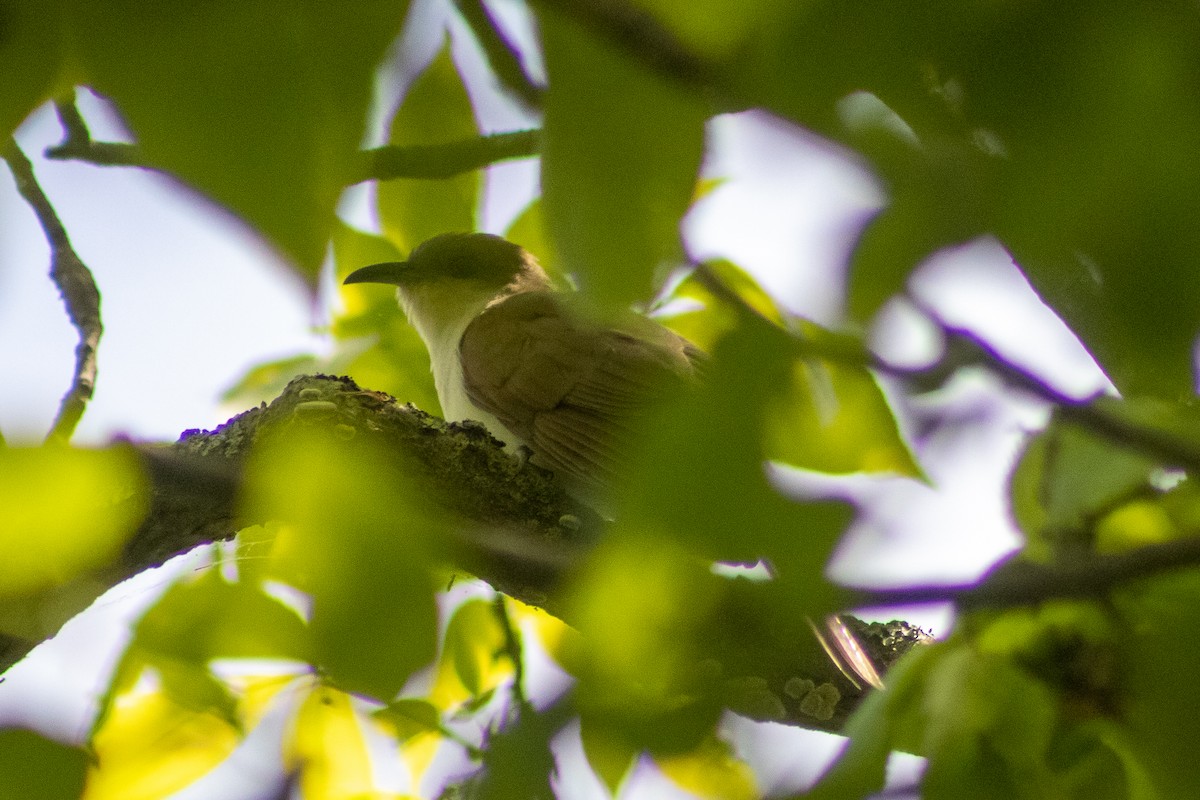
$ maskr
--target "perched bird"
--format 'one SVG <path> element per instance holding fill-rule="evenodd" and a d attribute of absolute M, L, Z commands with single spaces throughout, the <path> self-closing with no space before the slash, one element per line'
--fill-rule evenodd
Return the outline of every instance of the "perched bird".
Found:
<path fill-rule="evenodd" d="M 647 318 L 631 313 L 605 325 L 579 312 L 571 292 L 558 291 L 531 253 L 501 237 L 480 233 L 453 233 L 436 236 L 415 247 L 407 261 L 375 264 L 352 272 L 343 282 L 395 284 L 401 307 L 429 350 L 436 391 L 447 421 L 475 420 L 485 425 L 494 436 L 512 447 L 528 446 L 534 463 L 554 471 L 568 490 L 586 500 L 605 500 L 620 473 L 626 447 L 642 416 L 660 398 L 695 380 L 703 354 L 687 340 Z"/>

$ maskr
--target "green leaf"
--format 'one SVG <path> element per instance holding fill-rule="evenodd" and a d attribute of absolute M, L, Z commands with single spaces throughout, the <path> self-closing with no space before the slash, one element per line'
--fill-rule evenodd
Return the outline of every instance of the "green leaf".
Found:
<path fill-rule="evenodd" d="M 83 450 L 49 446 L 37 448 L 0 448 L 0 601 L 13 600 L 67 584 L 70 580 L 90 570 L 108 565 L 140 522 L 147 508 L 146 488 L 137 457 L 131 449 L 116 447 L 103 450 Z"/>
<path fill-rule="evenodd" d="M 569 704 L 561 702 L 539 714 L 531 708 L 524 710 L 516 724 L 491 739 L 484 760 L 484 777 L 477 796 L 480 800 L 509 800 L 513 798 L 554 798 L 549 779 L 555 764 L 550 746 L 550 740 L 568 720 Z"/>
<path fill-rule="evenodd" d="M 959 798 L 970 792 L 976 797 L 1051 797 L 1046 757 L 1057 716 L 1054 698 L 1047 687 L 1005 659 L 975 652 L 971 647 L 962 645 L 948 650 L 931 669 L 924 702 L 928 718 L 922 751 L 930 760 L 923 784 L 923 796 L 934 798 Z"/>
<path fill-rule="evenodd" d="M 0 4 L 0 72 L 7 77 L 0 84 L 0 135 L 6 139 L 31 112 L 54 92 L 63 66 L 64 37 L 64 13 L 60 2 L 48 2 L 33 4 L 10 0 Z"/>
<path fill-rule="evenodd" d="M 248 470 L 247 497 L 256 515 L 285 523 L 274 574 L 313 596 L 310 630 L 313 659 L 340 689 L 390 701 L 414 671 L 431 663 L 436 649 L 437 617 L 430 560 L 444 522 L 417 492 L 411 480 L 417 469 L 405 461 L 397 450 L 385 449 L 362 433 L 347 440 L 300 419 L 281 427 L 277 436 L 260 442 Z"/>
<path fill-rule="evenodd" d="M 767 422 L 789 383 L 794 361 L 794 344 L 787 333 L 761 321 L 750 319 L 720 340 L 714 348 L 703 385 L 643 432 L 620 520 L 633 526 L 644 525 L 669 537 L 701 558 L 748 563 L 765 557 L 775 566 L 779 582 L 794 592 L 794 606 L 813 616 L 832 609 L 837 592 L 824 576 L 825 563 L 851 516 L 847 505 L 831 501 L 794 502 L 781 496 L 766 478 L 764 441 Z"/>
<path fill-rule="evenodd" d="M 398 179 L 382 182 L 378 189 L 378 211 L 383 231 L 395 246 L 406 252 L 430 237 L 445 232 L 470 231 L 475 229 L 482 175 L 478 170 L 441 180 Z M 437 144 L 469 139 L 479 135 L 471 103 L 447 42 L 437 56 L 411 86 L 393 118 L 389 143 L 401 146 Z"/>
<path fill-rule="evenodd" d="M 583 287 L 602 303 L 622 305 L 651 296 L 657 266 L 680 256 L 679 223 L 691 202 L 702 155 L 707 108 L 695 95 L 653 73 L 554 12 L 539 7 L 549 81 L 545 110 L 542 180 L 545 212 L 551 239 L 566 271 L 576 276 Z"/>
<path fill-rule="evenodd" d="M 179 10 L 146 0 L 115 0 L 103 4 L 75 2 L 72 9 L 74 55 L 88 83 L 114 100 L 134 132 L 146 158 L 233 210 L 289 257 L 309 283 L 314 283 L 334 221 L 334 210 L 363 137 L 376 66 L 399 29 L 406 4 L 379 0 L 349 4 L 271 0 L 215 0 Z"/>
<path fill-rule="evenodd" d="M 1032 558 L 1050 558 L 1054 548 L 1067 544 L 1090 544 L 1084 526 L 1112 508 L 1117 501 L 1129 498 L 1135 491 L 1147 487 L 1155 466 L 1151 459 L 1117 446 L 1059 418 L 1029 444 L 1011 478 L 1011 503 L 1018 524 L 1028 537 Z"/>
<path fill-rule="evenodd" d="M 610 726 L 602 724 L 592 716 L 584 714 L 581 718 L 580 736 L 584 754 L 592 771 L 601 781 L 613 797 L 618 796 L 619 789 L 641 751 L 625 737 L 613 733 Z"/>
<path fill-rule="evenodd" d="M 221 394 L 221 402 L 228 406 L 248 408 L 273 399 L 278 396 L 290 381 L 296 377 L 321 372 L 319 359 L 313 354 L 301 354 L 269 361 L 252 366 Z"/>
<path fill-rule="evenodd" d="M 870 473 L 890 472 L 911 477 L 921 477 L 922 473 L 899 432 L 897 423 L 879 386 L 866 368 L 801 357 L 794 362 L 783 393 L 775 401 L 768 418 L 765 443 L 767 457 L 791 466 L 831 473 L 865 472 Z M 807 331 L 815 338 L 833 338 L 810 324 Z"/>
<path fill-rule="evenodd" d="M 439 710 L 431 702 L 413 698 L 403 698 L 389 703 L 386 707 L 372 713 L 372 717 L 385 722 L 391 726 L 397 739 L 402 743 L 415 736 L 426 733 L 441 733 L 443 729 Z"/>
<path fill-rule="evenodd" d="M 1193 711 L 1200 702 L 1200 685 L 1194 676 L 1195 654 L 1193 632 L 1200 615 L 1200 575 L 1191 570 L 1175 575 L 1157 578 L 1152 583 L 1118 595 L 1117 603 L 1128 621 L 1128 636 L 1124 648 L 1128 673 L 1124 680 L 1123 717 L 1128 733 L 1125 743 L 1144 768 L 1160 797 L 1167 798 L 1188 796 L 1200 782 L 1200 764 L 1187 747 L 1181 747 L 1179 743 L 1195 741 L 1200 734 L 1200 723 Z M 1130 780 L 1142 783 L 1146 779 L 1131 773 Z"/>
<path fill-rule="evenodd" d="M 308 638 L 304 623 L 297 613 L 263 592 L 260 586 L 239 581 L 232 583 L 223 578 L 219 569 L 210 568 L 194 579 L 178 581 L 149 609 L 135 627 L 132 646 L 156 657 L 163 656 L 203 666 L 218 658 L 270 658 L 307 660 L 309 649 Z"/>
<path fill-rule="evenodd" d="M 498 661 L 504 656 L 505 633 L 492 604 L 484 600 L 473 600 L 465 603 L 456 610 L 448 625 L 445 637 L 443 657 L 453 664 L 455 672 L 464 687 L 474 696 L 495 687 L 495 682 L 492 678 Z M 511 673 L 511 664 L 501 671 L 506 676 Z"/>
<path fill-rule="evenodd" d="M 783 0 L 750 0 L 737 6 L 735 13 L 730 13 L 731 9 L 723 0 L 700 0 L 696 2 L 684 2 L 680 0 L 636 0 L 635 4 L 649 11 L 690 48 L 703 54 L 714 56 L 732 55 L 754 36 L 763 32 L 789 4 Z"/>
<path fill-rule="evenodd" d="M 20 729 L 0 730 L 0 800 L 76 800 L 82 794 L 87 766 L 87 757 L 83 751 L 45 738 L 31 731 Z"/>
<path fill-rule="evenodd" d="M 918 739 L 922 717 L 920 707 L 929 671 L 941 656 L 944 648 L 937 645 L 916 647 L 888 671 L 886 690 L 869 693 L 847 721 L 845 733 L 849 740 L 838 759 L 827 770 L 810 793 L 804 796 L 813 800 L 837 800 L 866 797 L 882 789 L 885 781 L 888 758 L 893 749 L 913 748 L 913 741 Z"/>

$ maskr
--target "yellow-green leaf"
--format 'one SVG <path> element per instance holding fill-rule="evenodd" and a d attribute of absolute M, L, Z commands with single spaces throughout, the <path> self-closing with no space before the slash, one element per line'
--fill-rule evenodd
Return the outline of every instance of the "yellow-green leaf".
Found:
<path fill-rule="evenodd" d="M 208 772 L 231 753 L 240 739 L 237 729 L 217 713 L 200 713 L 181 707 L 160 692 L 138 692 L 118 698 L 103 725 L 93 737 L 92 745 L 96 758 L 88 777 L 84 800 L 161 800 L 190 784 Z"/>
<path fill-rule="evenodd" d="M 665 775 L 682 788 L 706 800 L 754 800 L 760 796 L 753 773 L 745 762 L 737 758 L 728 744 L 711 736 L 690 752 L 658 757 L 656 762 Z"/>
<path fill-rule="evenodd" d="M 0 449 L 0 601 L 61 586 L 82 573 L 106 565 L 115 557 L 144 515 L 147 505 L 144 480 L 134 453 L 129 449 L 83 450 L 49 447 Z"/>

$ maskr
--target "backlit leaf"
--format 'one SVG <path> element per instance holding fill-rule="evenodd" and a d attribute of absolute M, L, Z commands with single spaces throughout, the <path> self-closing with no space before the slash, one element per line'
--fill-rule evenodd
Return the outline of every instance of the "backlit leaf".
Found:
<path fill-rule="evenodd" d="M 378 0 L 347 4 L 269 0 L 222 0 L 169 9 L 148 0 L 117 0 L 105 4 L 72 3 L 74 55 L 87 83 L 116 101 L 146 157 L 239 214 L 294 262 L 308 282 L 314 283 L 334 221 L 334 210 L 363 137 L 375 68 L 400 27 L 407 4 Z"/>
<path fill-rule="evenodd" d="M 472 171 L 452 178 L 441 180 L 399 179 L 382 182 L 378 189 L 378 210 L 383 231 L 393 244 L 406 254 L 423 241 L 440 233 L 474 230 L 482 178 L 480 172 Z M 448 143 L 478 137 L 479 131 L 471 104 L 447 43 L 409 89 L 394 116 L 389 143 L 402 146 Z"/>
<path fill-rule="evenodd" d="M 545 212 L 550 238 L 565 270 L 600 302 L 622 305 L 651 296 L 656 267 L 680 256 L 679 224 L 693 196 L 704 140 L 705 104 L 673 83 L 645 69 L 571 21 L 541 6 L 539 10 L 549 81 L 545 110 L 542 180 Z"/>

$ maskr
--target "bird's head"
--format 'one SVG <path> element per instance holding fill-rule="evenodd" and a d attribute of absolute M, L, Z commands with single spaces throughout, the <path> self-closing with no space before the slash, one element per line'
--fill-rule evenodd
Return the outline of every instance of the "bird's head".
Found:
<path fill-rule="evenodd" d="M 382 283 L 396 286 L 401 304 L 410 320 L 426 340 L 446 326 L 454 324 L 465 315 L 473 316 L 494 299 L 520 291 L 550 288 L 549 280 L 533 256 L 518 245 L 498 236 L 484 233 L 447 233 L 429 239 L 414 248 L 406 261 L 379 263 L 356 270 L 345 278 L 344 283 Z"/>

